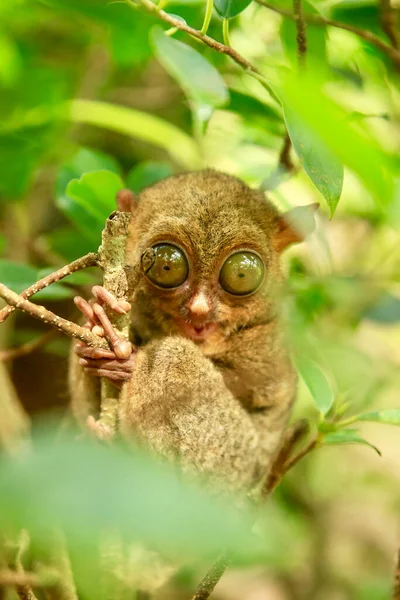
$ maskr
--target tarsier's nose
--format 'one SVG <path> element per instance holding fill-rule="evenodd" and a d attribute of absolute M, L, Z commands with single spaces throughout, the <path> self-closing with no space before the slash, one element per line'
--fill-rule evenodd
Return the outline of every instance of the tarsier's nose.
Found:
<path fill-rule="evenodd" d="M 195 317 L 200 318 L 206 318 L 211 311 L 211 305 L 210 301 L 204 291 L 199 291 L 192 297 L 188 304 L 189 312 Z"/>

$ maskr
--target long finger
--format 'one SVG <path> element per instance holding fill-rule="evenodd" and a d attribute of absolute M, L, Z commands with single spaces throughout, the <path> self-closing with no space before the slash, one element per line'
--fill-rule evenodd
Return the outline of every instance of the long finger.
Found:
<path fill-rule="evenodd" d="M 133 371 L 134 362 L 127 361 L 122 364 L 121 365 L 121 361 L 116 360 L 100 359 L 92 359 L 80 358 L 79 363 L 80 365 L 88 368 L 105 369 L 114 371 L 118 371 L 130 373 Z"/>
<path fill-rule="evenodd" d="M 86 345 L 80 345 L 75 347 L 75 352 L 79 357 L 89 359 L 107 359 L 112 360 L 116 358 L 115 353 L 111 351 L 97 348 L 90 347 Z"/>
<path fill-rule="evenodd" d="M 95 320 L 95 315 L 92 306 L 83 298 L 79 296 L 75 296 L 73 300 L 75 304 L 77 307 L 85 317 L 87 321 L 92 322 Z"/>
<path fill-rule="evenodd" d="M 94 304 L 93 309 L 95 314 L 99 320 L 106 334 L 107 339 L 109 340 L 117 357 L 117 358 L 124 359 L 129 357 L 132 351 L 132 347 L 131 343 L 120 337 L 115 331 L 111 323 L 102 306 L 98 304 Z"/>
<path fill-rule="evenodd" d="M 113 371 L 110 371 L 106 369 L 99 369 L 85 368 L 85 372 L 91 375 L 99 377 L 105 377 L 113 381 L 125 381 L 131 378 L 131 374 L 129 373 Z"/>
<path fill-rule="evenodd" d="M 114 312 L 121 314 L 125 314 L 130 311 L 131 307 L 130 303 L 123 300 L 119 300 L 111 293 L 102 286 L 95 286 L 91 289 L 93 294 L 97 300 L 101 305 L 105 304 L 109 306 Z"/>

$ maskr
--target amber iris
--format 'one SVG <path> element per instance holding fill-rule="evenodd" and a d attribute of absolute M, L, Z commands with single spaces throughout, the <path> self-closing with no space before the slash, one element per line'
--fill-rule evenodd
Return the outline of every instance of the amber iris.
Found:
<path fill-rule="evenodd" d="M 223 289 L 232 294 L 237 295 L 244 295 L 252 293 L 259 287 L 262 282 L 264 274 L 264 266 L 262 260 L 255 254 L 248 252 L 239 252 L 232 255 L 226 260 L 221 269 L 219 281 Z"/>
<path fill-rule="evenodd" d="M 189 269 L 186 257 L 182 250 L 170 244 L 158 244 L 151 249 L 154 251 L 150 266 L 145 271 L 147 276 L 152 283 L 164 288 L 174 288 L 180 286 L 187 278 Z"/>

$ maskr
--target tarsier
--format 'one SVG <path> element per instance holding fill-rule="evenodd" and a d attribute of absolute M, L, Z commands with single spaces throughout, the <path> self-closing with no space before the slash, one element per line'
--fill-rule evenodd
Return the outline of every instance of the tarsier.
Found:
<path fill-rule="evenodd" d="M 228 490 L 242 491 L 250 488 L 264 477 L 279 446 L 295 395 L 296 377 L 285 343 L 278 304 L 282 276 L 279 263 L 280 254 L 289 245 L 300 240 L 314 229 L 314 205 L 297 208 L 282 216 L 260 191 L 251 189 L 239 179 L 211 170 L 170 177 L 142 191 L 129 207 L 132 213 L 127 258 L 135 282 L 131 303 L 120 301 L 99 286 L 93 288 L 94 298 L 90 304 L 81 298 L 75 300 L 90 327 L 98 333 L 109 330 L 102 305 L 118 312 L 131 311 L 131 344 L 110 351 L 96 350 L 78 342 L 71 355 L 70 386 L 74 413 L 84 421 L 99 410 L 99 377 L 104 376 L 122 386 L 119 417 L 121 434 L 141 439 L 156 453 L 179 463 L 184 471 L 203 473 L 212 481 Z"/>

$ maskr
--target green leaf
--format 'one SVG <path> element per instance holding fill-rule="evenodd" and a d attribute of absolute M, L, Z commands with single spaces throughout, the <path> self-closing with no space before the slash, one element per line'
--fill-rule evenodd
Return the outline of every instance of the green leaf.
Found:
<path fill-rule="evenodd" d="M 160 27 L 154 27 L 151 33 L 151 38 L 156 56 L 163 66 L 182 88 L 190 100 L 200 107 L 217 108 L 224 106 L 229 101 L 229 94 L 225 82 L 214 66 L 198 52 L 186 44 L 166 36 Z"/>
<path fill-rule="evenodd" d="M 70 181 L 86 173 L 105 170 L 120 174 L 120 167 L 113 157 L 103 153 L 82 147 L 62 166 L 57 175 L 55 189 L 57 206 L 79 230 L 84 237 L 80 239 L 71 240 L 71 234 L 67 235 L 67 243 L 70 244 L 69 251 L 76 250 L 71 254 L 61 248 L 63 254 L 72 260 L 94 250 L 100 242 L 104 221 L 99 224 L 99 220 L 68 195 L 66 191 Z M 54 234 L 53 238 L 55 247 L 62 244 L 63 236 L 59 241 Z M 115 200 L 114 204 L 109 213 L 116 208 Z"/>
<path fill-rule="evenodd" d="M 106 103 L 87 100 L 74 100 L 71 104 L 69 117 L 73 122 L 88 124 L 113 131 L 139 139 L 164 149 L 179 163 L 189 169 L 193 169 L 201 163 L 199 151 L 194 140 L 181 130 L 168 122 L 153 115 L 121 106 Z"/>
<path fill-rule="evenodd" d="M 250 4 L 252 0 L 214 0 L 214 5 L 217 11 L 221 17 L 225 18 L 230 19 L 238 15 L 246 9 Z"/>
<path fill-rule="evenodd" d="M 318 364 L 310 360 L 297 356 L 295 361 L 298 371 L 308 388 L 318 409 L 322 415 L 326 415 L 328 413 L 334 402 L 334 393 L 326 375 Z"/>
<path fill-rule="evenodd" d="M 356 418 L 360 421 L 366 421 L 392 425 L 400 425 L 400 409 L 386 409 L 384 410 L 371 412 L 362 414 Z"/>
<path fill-rule="evenodd" d="M 323 444 L 327 444 L 331 445 L 336 444 L 359 444 L 368 446 L 377 452 L 380 457 L 381 455 L 380 450 L 375 446 L 364 439 L 358 435 L 357 430 L 344 429 L 339 431 L 333 432 L 328 434 L 323 437 Z"/>
<path fill-rule="evenodd" d="M 42 277 L 37 269 L 26 264 L 4 260 L 0 260 L 0 281 L 5 285 L 18 294 L 32 285 Z M 54 283 L 33 296 L 30 300 L 34 302 L 47 300 L 50 301 L 62 300 L 74 296 L 74 291 L 60 283 Z"/>
<path fill-rule="evenodd" d="M 63 227 L 54 230 L 50 233 L 43 237 L 52 251 L 66 260 L 63 262 L 70 262 L 88 253 L 97 249 L 99 240 L 98 235 L 94 236 L 93 241 L 89 241 L 93 238 L 93 231 L 90 231 L 90 236 L 89 238 L 71 227 Z M 64 213 L 68 216 L 67 212 Z"/>
<path fill-rule="evenodd" d="M 321 193 L 329 206 L 331 218 L 334 213 L 342 192 L 344 172 L 343 165 L 337 158 L 320 136 L 303 121 L 300 115 L 295 112 L 291 109 L 289 104 L 284 104 L 284 115 L 287 128 L 293 147 L 297 154 L 303 167 L 317 188 Z"/>
<path fill-rule="evenodd" d="M 326 190 L 331 206 L 331 213 L 334 208 L 340 193 L 343 175 L 341 163 L 350 168 L 361 180 L 382 211 L 394 200 L 394 191 L 393 162 L 372 137 L 364 123 L 349 123 L 344 109 L 328 97 L 322 90 L 323 84 L 315 72 L 308 75 L 305 73 L 301 76 L 285 75 L 283 85 L 274 87 L 284 107 L 290 133 L 296 150 L 307 164 L 310 177 L 315 177 L 322 190 Z M 319 167 L 313 171 L 313 157 Z M 321 158 L 316 154 L 319 148 L 322 152 Z"/>
<path fill-rule="evenodd" d="M 101 231 L 108 216 L 115 208 L 116 198 L 117 192 L 124 187 L 124 183 L 118 175 L 109 171 L 96 171 L 82 175 L 79 180 L 74 179 L 68 183 L 67 190 L 67 196 L 71 202 L 75 202 L 78 205 L 97 222 L 97 229 Z M 99 237 L 99 244 L 101 240 Z"/>
<path fill-rule="evenodd" d="M 143 189 L 173 174 L 173 168 L 167 163 L 151 161 L 146 161 L 139 164 L 132 168 L 127 177 L 127 185 L 133 192 L 138 193 Z"/>

